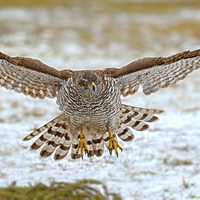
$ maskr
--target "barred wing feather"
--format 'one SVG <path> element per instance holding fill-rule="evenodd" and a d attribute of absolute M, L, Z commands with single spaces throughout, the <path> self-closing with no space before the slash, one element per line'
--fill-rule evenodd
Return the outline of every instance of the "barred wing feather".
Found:
<path fill-rule="evenodd" d="M 104 69 L 105 76 L 112 77 L 118 79 L 121 84 L 121 92 L 124 97 L 130 94 L 132 95 L 137 92 L 140 85 L 143 87 L 144 94 L 148 95 L 152 93 L 157 92 L 160 88 L 164 88 L 170 85 L 174 85 L 176 83 L 180 80 L 185 78 L 188 74 L 197 69 L 200 68 L 200 49 L 193 51 L 186 51 L 167 57 L 144 58 L 135 61 L 119 69 L 111 68 Z"/>
<path fill-rule="evenodd" d="M 37 98 L 43 99 L 46 97 L 52 98 L 56 97 L 57 94 L 63 82 L 63 79 L 68 79 L 71 75 L 71 71 L 67 70 L 59 71 L 53 68 L 46 65 L 40 61 L 35 59 L 30 58 L 16 57 L 11 57 L 7 55 L 0 52 L 0 86 L 4 87 L 9 90 L 13 90 L 19 93 L 22 93 L 26 95 L 29 95 L 34 98 L 39 97 Z"/>

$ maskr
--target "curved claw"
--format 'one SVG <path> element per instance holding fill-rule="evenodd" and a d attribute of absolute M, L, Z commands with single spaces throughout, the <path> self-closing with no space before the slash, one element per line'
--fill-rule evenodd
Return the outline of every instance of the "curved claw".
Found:
<path fill-rule="evenodd" d="M 89 155 L 89 153 L 88 149 L 85 149 L 85 154 Z"/>
<path fill-rule="evenodd" d="M 121 147 L 118 143 L 114 138 L 110 130 L 108 130 L 109 136 L 109 151 L 111 156 L 112 154 L 112 150 L 114 149 L 117 156 L 118 158 L 118 152 L 117 148 L 119 148 L 121 151 L 122 153 L 122 148 Z"/>
<path fill-rule="evenodd" d="M 112 148 L 109 149 L 110 157 L 112 154 Z"/>

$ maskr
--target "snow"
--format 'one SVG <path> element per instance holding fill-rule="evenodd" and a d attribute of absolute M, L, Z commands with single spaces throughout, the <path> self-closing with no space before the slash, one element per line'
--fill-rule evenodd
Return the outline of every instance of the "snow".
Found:
<path fill-rule="evenodd" d="M 135 140 L 130 143 L 119 142 L 123 149 L 118 158 L 114 155 L 111 157 L 106 149 L 102 157 L 90 159 L 86 157 L 82 160 L 74 161 L 68 156 L 60 162 L 54 162 L 53 157 L 46 159 L 39 158 L 39 151 L 32 151 L 28 149 L 33 141 L 23 142 L 22 139 L 35 128 L 44 124 L 60 113 L 55 99 L 38 100 L 0 88 L 0 136 L 1 140 L 0 151 L 0 187 L 5 187 L 15 181 L 18 186 L 29 186 L 41 182 L 48 185 L 53 181 L 73 182 L 78 179 L 96 179 L 105 183 L 110 191 L 119 193 L 125 199 L 179 199 L 200 198 L 200 125 L 199 121 L 200 115 L 200 78 L 200 71 L 195 71 L 184 80 L 179 82 L 176 86 L 161 90 L 149 96 L 143 95 L 141 87 L 137 94 L 122 99 L 125 104 L 149 108 L 164 109 L 165 113 L 159 115 L 160 121 L 150 125 L 150 130 L 142 132 L 135 132 Z M 142 49 L 133 51 L 127 43 L 114 42 L 105 47 L 100 48 L 97 39 L 93 39 L 90 44 L 86 44 L 80 40 L 80 36 L 74 27 L 89 27 L 86 22 L 90 23 L 92 31 L 101 32 L 101 26 L 105 25 L 107 20 L 112 20 L 107 16 L 94 15 L 92 19 L 86 16 L 82 19 L 84 23 L 78 21 L 83 14 L 76 15 L 62 9 L 56 9 L 52 11 L 35 10 L 6 8 L 0 10 L 0 26 L 4 27 L 0 33 L 0 51 L 13 55 L 25 55 L 29 57 L 35 57 L 52 66 L 60 68 L 81 69 L 88 68 L 118 67 L 138 56 L 143 57 L 150 53 L 155 56 L 159 51 L 144 50 Z M 118 23 L 131 23 L 128 18 L 135 19 L 141 29 L 149 23 L 160 25 L 159 16 L 153 15 L 141 17 L 123 14 L 123 21 L 119 16 L 113 17 Z M 171 44 L 171 50 L 168 46 L 164 55 L 175 53 L 185 46 L 190 50 L 200 46 L 200 42 L 188 43 L 178 35 L 179 41 L 182 40 L 182 46 L 176 47 L 176 43 Z M 187 16 L 183 15 L 183 11 L 176 13 L 176 17 L 173 23 L 193 17 L 199 23 L 199 11 L 187 10 Z M 57 33 L 57 27 L 61 32 L 56 41 L 51 41 Z M 153 32 L 144 39 L 151 45 L 150 41 Z M 61 18 L 66 18 L 66 24 L 58 23 Z M 154 44 L 165 52 L 163 44 Z M 115 47 L 115 52 L 108 52 L 109 47 Z M 94 24 L 94 20 L 99 20 L 99 28 Z M 189 41 L 197 41 L 195 37 L 188 37 Z M 40 27 L 39 34 L 33 34 Z M 74 24 L 69 20 L 75 17 Z M 122 54 L 127 48 L 127 55 Z M 169 21 L 161 21 L 167 25 Z M 68 33 L 68 26 L 72 27 Z M 25 34 L 26 28 L 30 31 Z M 171 16 L 165 15 L 166 19 Z M 69 43 L 64 42 L 69 40 Z"/>

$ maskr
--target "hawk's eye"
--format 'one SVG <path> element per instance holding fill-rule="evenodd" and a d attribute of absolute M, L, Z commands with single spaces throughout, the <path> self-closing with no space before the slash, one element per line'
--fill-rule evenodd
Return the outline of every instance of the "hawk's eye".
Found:
<path fill-rule="evenodd" d="M 97 80 L 94 82 L 97 84 L 100 82 Z"/>
<path fill-rule="evenodd" d="M 88 81 L 84 81 L 84 83 L 87 87 L 88 84 Z"/>

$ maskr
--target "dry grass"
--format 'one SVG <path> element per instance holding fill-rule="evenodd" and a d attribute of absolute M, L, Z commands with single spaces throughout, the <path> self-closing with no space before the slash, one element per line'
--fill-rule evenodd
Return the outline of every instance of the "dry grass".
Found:
<path fill-rule="evenodd" d="M 48 187 L 43 184 L 39 184 L 35 186 L 27 187 L 16 187 L 14 182 L 12 186 L 10 186 L 6 188 L 1 188 L 0 191 L 0 200 L 105 200 L 109 199 L 118 200 L 122 199 L 118 195 L 113 193 L 109 193 L 106 186 L 102 183 L 98 181 L 92 180 L 83 180 L 77 182 L 73 184 L 67 183 L 54 183 L 50 186 Z M 103 192 L 101 193 L 97 188 L 101 187 Z"/>
<path fill-rule="evenodd" d="M 164 160 L 163 158 L 164 164 L 169 165 L 175 166 L 186 165 L 192 165 L 193 164 L 192 161 L 186 160 L 178 159 L 171 161 L 169 161 L 166 157 Z"/>
<path fill-rule="evenodd" d="M 147 13 L 151 12 L 162 13 L 166 12 L 175 11 L 176 9 L 185 8 L 192 8 L 196 9 L 200 8 L 200 1 L 196 0 L 192 0 L 188 1 L 189 0 L 171 1 L 153 1 L 155 2 L 150 1 L 134 2 L 118 0 L 119 1 L 107 0 L 100 0 L 102 1 L 94 0 L 73 0 L 75 1 L 67 0 L 42 0 L 44 1 L 38 0 L 31 0 L 27 1 L 23 0 L 9 0 L 5 1 L 0 1 L 0 7 L 12 6 L 15 7 L 38 7 L 36 6 L 52 8 L 57 6 L 69 8 L 73 9 L 75 7 L 85 11 L 102 12 L 119 12 L 139 13 L 137 12 L 143 13 Z"/>

